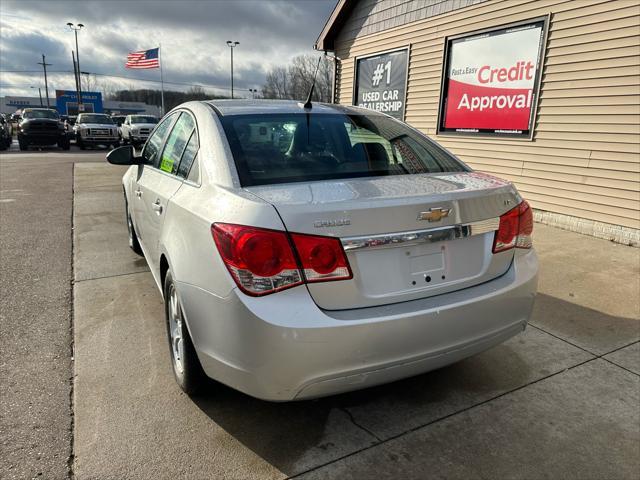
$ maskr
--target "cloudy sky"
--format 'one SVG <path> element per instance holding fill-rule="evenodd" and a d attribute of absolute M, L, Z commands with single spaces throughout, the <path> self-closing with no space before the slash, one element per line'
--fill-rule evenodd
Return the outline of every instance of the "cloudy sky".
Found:
<path fill-rule="evenodd" d="M 337 0 L 198 0 L 194 1 L 162 0 L 94 0 L 72 1 L 46 0 L 0 0 L 0 95 L 38 95 L 30 86 L 45 87 L 40 63 L 43 52 L 49 64 L 49 92 L 53 99 L 55 89 L 74 89 L 72 70 L 71 50 L 75 50 L 74 35 L 66 26 L 67 22 L 82 23 L 86 26 L 79 34 L 81 71 L 112 76 L 94 75 L 92 81 L 107 82 L 117 88 L 159 88 L 159 84 L 145 82 L 138 79 L 159 80 L 159 70 L 129 70 L 124 68 L 127 52 L 149 49 L 161 44 L 165 84 L 165 89 L 185 90 L 189 86 L 168 83 L 202 84 L 209 93 L 228 94 L 230 58 L 226 40 L 240 41 L 234 52 L 234 84 L 237 89 L 259 88 L 263 83 L 266 71 L 273 66 L 286 64 L 294 55 L 313 52 L 313 45 Z"/>

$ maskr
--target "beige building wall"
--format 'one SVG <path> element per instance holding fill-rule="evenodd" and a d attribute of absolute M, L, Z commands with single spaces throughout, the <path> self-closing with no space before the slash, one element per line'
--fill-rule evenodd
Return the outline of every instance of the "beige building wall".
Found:
<path fill-rule="evenodd" d="M 349 39 L 342 31 L 336 38 L 335 53 L 340 59 L 336 80 L 336 102 L 344 104 L 352 104 L 355 57 L 410 44 L 410 57 L 406 111 L 406 121 L 436 139 L 475 169 L 491 173 L 512 180 L 534 208 L 551 213 L 537 216 L 550 222 L 565 216 L 569 223 L 581 223 L 596 231 L 608 229 L 606 224 L 621 226 L 625 236 L 637 236 L 640 222 L 640 4 L 637 0 L 492 0 L 371 34 Z M 532 141 L 489 138 L 470 138 L 436 135 L 445 37 L 529 19 L 550 14 L 550 19 L 536 123 Z"/>

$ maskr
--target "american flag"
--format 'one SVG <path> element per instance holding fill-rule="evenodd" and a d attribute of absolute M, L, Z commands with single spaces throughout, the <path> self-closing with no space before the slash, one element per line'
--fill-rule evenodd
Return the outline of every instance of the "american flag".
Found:
<path fill-rule="evenodd" d="M 131 69 L 146 69 L 159 68 L 159 48 L 156 48 L 148 50 L 128 53 L 127 60 L 125 67 Z"/>

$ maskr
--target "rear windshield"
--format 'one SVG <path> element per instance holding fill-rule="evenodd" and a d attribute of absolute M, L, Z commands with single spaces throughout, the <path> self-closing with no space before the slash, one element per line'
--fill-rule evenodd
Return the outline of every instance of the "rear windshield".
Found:
<path fill-rule="evenodd" d="M 401 122 L 378 114 L 366 115 L 296 113 L 292 114 L 264 114 L 223 116 L 221 120 L 229 142 L 242 185 L 246 186 L 360 177 L 467 171 L 466 167 L 436 145 Z"/>

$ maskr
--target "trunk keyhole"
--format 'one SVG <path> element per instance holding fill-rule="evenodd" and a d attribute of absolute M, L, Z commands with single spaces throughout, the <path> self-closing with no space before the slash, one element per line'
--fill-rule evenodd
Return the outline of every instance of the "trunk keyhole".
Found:
<path fill-rule="evenodd" d="M 430 282 L 431 281 L 431 277 L 430 276 L 426 276 L 425 279 L 426 282 Z"/>

